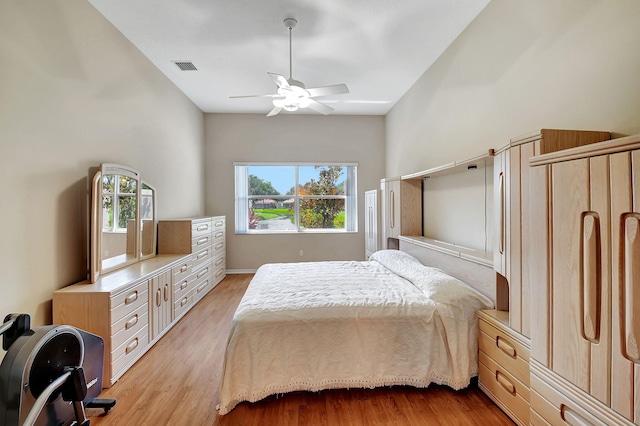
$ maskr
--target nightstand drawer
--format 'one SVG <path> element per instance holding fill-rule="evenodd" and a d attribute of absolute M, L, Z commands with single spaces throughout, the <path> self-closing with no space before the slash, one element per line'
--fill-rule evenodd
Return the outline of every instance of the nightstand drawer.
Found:
<path fill-rule="evenodd" d="M 481 352 L 479 354 L 479 374 L 480 386 L 485 388 L 484 390 L 491 393 L 495 402 L 506 412 L 514 416 L 518 419 L 520 424 L 529 424 L 529 388 L 485 354 Z"/>
<path fill-rule="evenodd" d="M 508 335 L 482 319 L 479 320 L 479 349 L 494 360 L 518 379 L 527 386 L 529 386 L 529 349 L 524 346 Z"/>

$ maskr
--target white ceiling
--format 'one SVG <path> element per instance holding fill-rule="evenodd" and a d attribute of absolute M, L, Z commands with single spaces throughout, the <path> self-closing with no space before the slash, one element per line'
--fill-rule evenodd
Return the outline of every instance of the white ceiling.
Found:
<path fill-rule="evenodd" d="M 270 98 L 229 99 L 232 95 L 274 94 L 276 86 L 266 73 L 271 72 L 289 77 L 289 38 L 283 19 L 292 16 L 299 22 L 293 32 L 293 78 L 313 87 L 346 83 L 351 93 L 317 98 L 335 109 L 334 114 L 384 115 L 482 10 L 491 0 L 88 0 L 162 72 L 204 112 L 249 113 L 268 113 L 272 107 Z M 173 61 L 192 61 L 198 71 L 181 71 Z"/>

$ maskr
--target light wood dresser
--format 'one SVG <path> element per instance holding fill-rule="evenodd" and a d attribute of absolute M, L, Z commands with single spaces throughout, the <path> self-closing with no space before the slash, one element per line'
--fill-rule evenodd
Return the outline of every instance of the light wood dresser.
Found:
<path fill-rule="evenodd" d="M 479 343 L 479 387 L 504 411 L 519 425 L 529 425 L 530 404 L 529 390 L 530 371 L 529 366 L 530 344 L 528 339 L 516 332 L 508 326 L 509 313 L 505 311 L 487 310 L 479 312 Z"/>
<path fill-rule="evenodd" d="M 164 241 L 163 249 L 154 257 L 101 276 L 93 283 L 81 282 L 56 291 L 53 295 L 53 322 L 57 324 L 68 324 L 101 336 L 105 343 L 105 358 L 103 376 L 103 386 L 108 387 L 112 385 L 212 288 L 226 276 L 225 261 L 225 216 L 167 221 L 168 225 L 158 226 L 158 242 Z"/>

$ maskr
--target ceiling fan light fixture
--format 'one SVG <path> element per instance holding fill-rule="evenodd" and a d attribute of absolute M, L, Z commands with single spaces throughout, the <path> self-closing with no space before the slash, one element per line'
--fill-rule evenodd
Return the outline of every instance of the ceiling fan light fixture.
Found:
<path fill-rule="evenodd" d="M 298 98 L 290 96 L 280 99 L 274 99 L 272 102 L 274 107 L 281 108 L 287 111 L 293 112 L 298 110 L 300 106 L 298 102 Z"/>
<path fill-rule="evenodd" d="M 298 106 L 301 108 L 308 108 L 310 104 L 310 102 L 308 98 L 306 97 L 299 97 L 298 100 Z"/>
<path fill-rule="evenodd" d="M 325 115 L 330 113 L 334 109 L 312 98 L 316 97 L 342 94 L 349 93 L 349 90 L 345 84 L 317 87 L 307 89 L 301 81 L 293 79 L 292 68 L 292 31 L 298 22 L 293 18 L 285 18 L 284 23 L 289 33 L 289 78 L 279 74 L 267 72 L 267 73 L 277 85 L 277 94 L 271 95 L 232 96 L 232 98 L 261 97 L 270 97 L 275 108 L 267 114 L 267 118 L 276 115 L 282 110 L 293 112 L 301 108 L 308 108 Z"/>

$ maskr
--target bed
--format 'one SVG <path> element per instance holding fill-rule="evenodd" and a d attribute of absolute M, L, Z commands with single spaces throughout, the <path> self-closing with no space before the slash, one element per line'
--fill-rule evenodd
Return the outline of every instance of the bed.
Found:
<path fill-rule="evenodd" d="M 258 269 L 235 312 L 226 350 L 220 392 L 219 414 L 226 414 L 242 401 L 256 402 L 270 395 L 298 391 L 315 391 L 338 388 L 368 388 L 397 385 L 425 387 L 432 383 L 446 385 L 454 389 L 465 388 L 477 373 L 477 310 L 492 308 L 493 301 L 462 282 L 438 269 L 426 267 L 409 254 L 395 250 L 383 250 L 373 254 L 369 261 L 338 261 L 266 264 Z"/>

